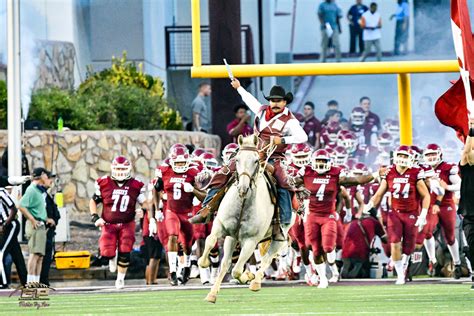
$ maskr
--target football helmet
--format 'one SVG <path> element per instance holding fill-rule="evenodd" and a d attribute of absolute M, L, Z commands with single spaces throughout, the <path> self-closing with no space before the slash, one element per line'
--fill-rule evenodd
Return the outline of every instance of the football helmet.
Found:
<path fill-rule="evenodd" d="M 433 144 L 428 144 L 423 152 L 423 159 L 426 164 L 431 166 L 435 166 L 442 162 L 442 151 L 440 147 L 436 144 L 432 143 Z"/>
<path fill-rule="evenodd" d="M 237 152 L 239 147 L 238 144 L 234 143 L 229 143 L 231 144 L 226 145 L 223 150 L 222 153 L 222 159 L 224 163 L 224 164 L 228 165 L 232 156 L 233 155 Z"/>
<path fill-rule="evenodd" d="M 366 115 L 364 111 L 361 107 L 355 107 L 352 111 L 350 115 L 350 120 L 352 125 L 357 126 L 362 126 L 365 122 Z"/>
<path fill-rule="evenodd" d="M 351 167 L 351 172 L 352 176 L 358 176 L 367 175 L 369 172 L 369 170 L 367 166 L 363 163 L 359 162 L 360 163 L 356 163 L 352 169 Z"/>
<path fill-rule="evenodd" d="M 214 154 L 208 152 L 204 152 L 200 157 L 200 158 L 202 161 L 205 168 L 213 171 L 217 169 L 219 166 L 218 162 L 215 157 Z"/>
<path fill-rule="evenodd" d="M 349 131 L 341 131 L 338 135 L 338 145 L 344 147 L 349 154 L 350 154 L 356 151 L 358 144 L 358 140 L 354 133 Z"/>
<path fill-rule="evenodd" d="M 291 160 L 296 166 L 301 168 L 302 167 L 308 165 L 310 162 L 311 153 L 311 149 L 309 145 L 304 143 L 305 144 L 294 144 L 291 148 Z"/>
<path fill-rule="evenodd" d="M 405 145 L 401 145 L 394 151 L 394 155 L 393 162 L 396 166 L 411 168 L 413 164 L 413 156 L 412 151 L 410 147 Z"/>
<path fill-rule="evenodd" d="M 332 155 L 334 165 L 339 166 L 343 165 L 347 163 L 348 155 L 346 150 L 345 147 L 340 146 L 336 146 L 334 149 L 334 153 Z"/>
<path fill-rule="evenodd" d="M 191 160 L 194 162 L 198 163 L 202 163 L 202 161 L 201 157 L 206 151 L 205 149 L 201 148 L 197 148 L 192 152 L 191 156 Z"/>
<path fill-rule="evenodd" d="M 336 143 L 338 138 L 338 133 L 341 129 L 340 124 L 336 122 L 332 122 L 330 123 L 329 123 L 325 130 L 325 134 L 331 143 Z"/>
<path fill-rule="evenodd" d="M 385 126 L 384 127 L 387 132 L 391 134 L 394 138 L 399 136 L 400 131 L 399 122 L 398 120 L 389 120 L 387 125 Z"/>
<path fill-rule="evenodd" d="M 118 156 L 113 159 L 113 160 L 111 164 L 111 178 L 116 181 L 121 182 L 125 181 L 131 178 L 131 174 L 132 166 L 130 162 L 126 157 L 122 156 Z"/>
<path fill-rule="evenodd" d="M 311 166 L 313 170 L 320 174 L 324 173 L 330 170 L 331 168 L 331 159 L 329 154 L 326 150 L 322 149 L 318 149 L 312 154 L 311 159 Z"/>
<path fill-rule="evenodd" d="M 380 151 L 384 151 L 389 152 L 391 149 L 393 145 L 393 138 L 391 134 L 387 132 L 382 132 L 377 139 L 377 146 Z"/>
<path fill-rule="evenodd" d="M 422 161 L 423 155 L 422 157 L 423 152 L 422 151 L 418 146 L 414 145 L 410 146 L 410 148 L 412 151 L 413 166 L 419 166 L 419 165 Z"/>
<path fill-rule="evenodd" d="M 173 171 L 177 173 L 183 173 L 187 172 L 188 169 L 190 164 L 190 158 L 189 153 L 187 149 L 180 147 L 176 147 L 178 148 L 173 148 L 173 149 L 169 154 L 169 159 L 170 157 L 169 163 Z"/>

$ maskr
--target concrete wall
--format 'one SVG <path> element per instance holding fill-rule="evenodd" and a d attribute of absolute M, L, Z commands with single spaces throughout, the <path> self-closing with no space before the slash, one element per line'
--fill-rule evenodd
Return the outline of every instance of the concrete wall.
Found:
<path fill-rule="evenodd" d="M 133 175 L 146 183 L 153 177 L 155 168 L 166 157 L 169 147 L 176 143 L 193 144 L 200 147 L 213 149 L 219 152 L 221 146 L 220 139 L 216 136 L 200 133 L 172 131 L 68 131 L 60 133 L 53 131 L 28 131 L 25 135 L 24 148 L 29 162 L 30 170 L 37 167 L 44 167 L 58 174 L 59 184 L 64 194 L 65 205 L 76 212 L 88 212 L 88 201 L 94 192 L 94 182 L 97 178 L 110 173 L 110 164 L 113 158 L 118 155 L 124 155 L 130 159 L 133 165 Z M 3 130 L 0 133 L 0 149 L 5 148 L 7 143 L 7 131 Z"/>

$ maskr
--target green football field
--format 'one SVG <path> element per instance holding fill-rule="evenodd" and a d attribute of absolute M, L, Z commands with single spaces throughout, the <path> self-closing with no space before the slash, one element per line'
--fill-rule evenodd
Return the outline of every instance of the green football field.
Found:
<path fill-rule="evenodd" d="M 207 290 L 154 291 L 99 294 L 52 294 L 49 301 L 50 306 L 36 310 L 32 308 L 19 307 L 18 297 L 0 297 L 0 315 L 49 314 L 63 315 L 80 314 L 96 315 L 111 314 L 121 314 L 138 315 L 142 314 L 197 315 L 256 314 L 287 314 L 332 315 L 362 314 L 367 315 L 388 314 L 392 315 L 405 314 L 419 315 L 423 314 L 436 315 L 474 315 L 474 294 L 469 285 L 451 284 L 411 284 L 406 286 L 382 285 L 334 286 L 324 290 L 306 286 L 286 287 L 264 287 L 259 293 L 252 293 L 246 288 L 222 289 L 215 305 L 204 301 Z"/>

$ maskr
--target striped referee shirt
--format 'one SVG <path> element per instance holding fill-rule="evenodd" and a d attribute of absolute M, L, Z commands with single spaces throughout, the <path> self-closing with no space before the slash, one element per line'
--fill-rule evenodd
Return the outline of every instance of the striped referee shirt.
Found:
<path fill-rule="evenodd" d="M 9 194 L 4 188 L 0 188 L 0 202 L 1 200 L 0 207 L 0 225 L 4 225 L 6 221 L 10 215 L 11 211 L 11 208 L 15 205 L 12 199 Z"/>

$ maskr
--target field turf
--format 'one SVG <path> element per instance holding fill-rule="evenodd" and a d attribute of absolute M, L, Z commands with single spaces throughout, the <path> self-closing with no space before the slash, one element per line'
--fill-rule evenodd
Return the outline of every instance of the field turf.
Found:
<path fill-rule="evenodd" d="M 144 314 L 165 315 L 208 315 L 249 314 L 266 314 L 349 315 L 378 315 L 382 314 L 397 315 L 474 315 L 474 291 L 469 290 L 470 286 L 465 284 L 412 284 L 404 286 L 384 285 L 335 286 L 323 290 L 304 286 L 288 287 L 264 287 L 259 293 L 252 293 L 246 288 L 222 289 L 216 304 L 211 304 L 203 300 L 208 291 L 204 290 L 156 291 L 91 294 L 54 294 L 50 296 L 49 307 L 39 309 L 19 307 L 18 296 L 0 297 L 0 315 L 51 314 L 59 315 L 86 314 L 91 315 L 116 314 L 140 315 Z"/>

